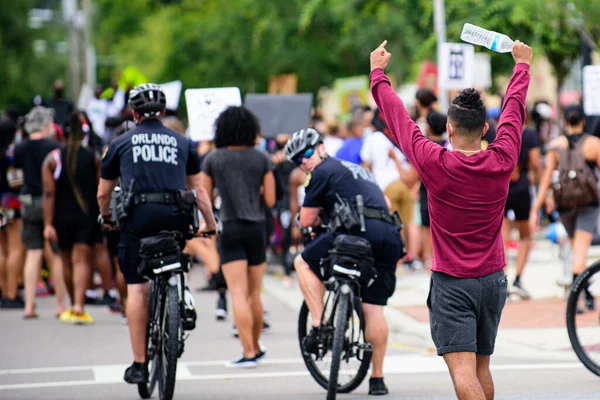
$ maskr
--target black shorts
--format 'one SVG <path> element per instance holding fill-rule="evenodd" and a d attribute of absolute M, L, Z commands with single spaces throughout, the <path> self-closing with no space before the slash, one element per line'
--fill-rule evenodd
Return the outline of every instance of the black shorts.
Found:
<path fill-rule="evenodd" d="M 174 206 L 170 206 L 159 204 L 145 204 L 134 208 L 127 219 L 123 224 L 118 247 L 118 255 L 119 267 L 127 284 L 138 284 L 145 283 L 146 279 L 140 276 L 137 272 L 138 266 L 142 263 L 139 255 L 140 243 L 140 239 L 156 235 L 161 231 L 176 231 L 185 232 L 189 227 L 190 222 L 188 217 L 177 214 L 177 208 Z"/>
<path fill-rule="evenodd" d="M 247 260 L 249 266 L 256 266 L 266 262 L 266 247 L 267 245 L 264 222 L 257 222 L 236 220 L 232 221 L 223 222 L 223 230 L 218 241 L 218 247 L 221 260 L 221 264 L 242 260 Z"/>
<path fill-rule="evenodd" d="M 70 218 L 63 218 L 58 215 L 54 225 L 57 232 L 58 240 L 58 245 L 60 250 L 67 251 L 72 249 L 74 244 L 84 244 L 92 246 L 102 241 L 102 235 L 100 227 L 95 221 Z"/>
<path fill-rule="evenodd" d="M 486 356 L 491 355 L 494 351 L 495 343 L 502 312 L 507 298 L 507 277 L 501 269 L 500 271 L 478 278 L 456 278 L 440 272 L 432 272 L 430 280 L 430 288 L 427 300 L 432 338 L 436 346 L 438 355 L 454 352 L 471 352 Z"/>
<path fill-rule="evenodd" d="M 361 289 L 362 301 L 367 304 L 386 305 L 389 298 L 393 295 L 396 285 L 396 264 L 400 257 L 402 245 L 400 235 L 393 225 L 379 220 L 367 219 L 365 223 L 367 231 L 365 235 L 359 235 L 366 238 L 371 244 L 378 276 L 376 280 L 371 286 Z M 322 280 L 326 280 L 321 271 L 320 260 L 328 255 L 328 251 L 333 248 L 335 237 L 339 234 L 328 232 L 320 235 L 306 245 L 301 255 L 308 264 L 313 272 Z"/>
<path fill-rule="evenodd" d="M 506 205 L 505 204 L 504 216 L 507 217 L 509 210 L 513 210 L 515 217 L 515 221 L 528 221 L 531 208 L 531 195 L 529 190 L 512 191 L 509 189 Z"/>

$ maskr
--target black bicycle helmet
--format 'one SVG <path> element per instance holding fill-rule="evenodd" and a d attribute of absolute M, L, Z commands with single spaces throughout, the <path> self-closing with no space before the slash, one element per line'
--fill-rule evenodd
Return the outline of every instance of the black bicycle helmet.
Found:
<path fill-rule="evenodd" d="M 285 153 L 288 160 L 292 161 L 299 155 L 306 150 L 315 146 L 323 142 L 323 138 L 316 130 L 311 128 L 308 128 L 295 132 L 287 142 L 285 146 Z"/>
<path fill-rule="evenodd" d="M 160 86 L 152 83 L 147 83 L 134 87 L 129 93 L 129 103 L 133 110 L 140 115 L 146 117 L 160 116 L 160 115 L 166 108 L 166 97 Z"/>

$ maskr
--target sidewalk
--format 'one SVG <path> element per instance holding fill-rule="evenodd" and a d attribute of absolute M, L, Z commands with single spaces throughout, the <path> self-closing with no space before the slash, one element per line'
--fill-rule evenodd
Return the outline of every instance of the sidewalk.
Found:
<path fill-rule="evenodd" d="M 573 352 L 567 335 L 565 319 L 566 295 L 564 287 L 559 286 L 557 282 L 563 275 L 563 264 L 558 257 L 558 248 L 546 239 L 534 240 L 534 247 L 531 252 L 521 282 L 531 295 L 531 300 L 525 301 L 511 295 L 504 310 L 497 341 L 497 353 L 509 358 L 516 354 L 534 359 L 575 361 L 576 357 Z M 435 355 L 435 349 L 430 336 L 428 312 L 425 304 L 429 287 L 429 272 L 425 270 L 410 271 L 400 267 L 397 272 L 397 283 L 395 295 L 389 300 L 386 312 L 391 334 L 390 343 L 398 341 L 397 345 L 428 355 Z M 291 288 L 286 288 L 277 276 L 267 275 L 264 284 L 265 290 L 285 303 L 295 310 L 299 310 L 303 298 L 296 280 Z M 510 285 L 514 279 L 514 259 L 516 252 L 511 251 L 508 272 Z M 589 263 L 600 259 L 600 247 L 593 247 L 589 255 Z"/>

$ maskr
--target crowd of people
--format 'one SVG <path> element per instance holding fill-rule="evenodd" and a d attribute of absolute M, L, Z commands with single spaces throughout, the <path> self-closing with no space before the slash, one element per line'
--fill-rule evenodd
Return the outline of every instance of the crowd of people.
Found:
<path fill-rule="evenodd" d="M 358 181 L 349 191 L 364 187 L 370 207 L 398 213 L 404 225 L 399 238 L 390 242 L 394 229 L 382 238 L 370 238 L 388 258 L 380 261 L 385 275 L 371 297 L 365 293 L 365 318 L 379 322 L 367 326 L 367 336 L 375 345 L 372 391 L 387 394 L 381 371 L 387 333 L 373 328 L 385 325 L 381 308 L 395 291 L 395 265 L 412 270 L 423 269 L 446 272 L 446 276 L 432 274 L 432 287 L 465 289 L 448 277 L 493 277 L 493 283 L 482 280 L 481 286 L 506 284 L 504 253 L 517 247 L 516 275 L 508 291 L 528 300 L 524 274 L 535 231 L 539 229 L 540 216 L 556 222 L 556 210 L 572 244 L 574 278 L 585 269 L 587 252 L 596 234 L 599 206 L 596 172 L 600 164 L 600 139 L 586 133 L 586 117 L 580 104 L 567 106 L 560 117 L 553 117 L 550 104 L 538 101 L 525 111 L 525 81 L 509 86 L 510 110 L 505 103 L 503 114 L 484 107 L 477 91 L 468 89 L 455 98 L 447 116 L 439 107 L 435 93 L 426 87 L 418 90 L 404 121 L 390 98 L 396 96 L 382 72 L 390 55 L 381 47 L 381 57 L 372 69 L 373 93 L 379 108 L 359 107 L 336 124 L 328 124 L 315 112 L 307 130 L 262 138 L 258 119 L 244 107 L 228 107 L 215 122 L 215 139 L 187 145 L 190 140 L 178 141 L 157 156 L 163 164 L 177 165 L 177 151 L 186 153 L 188 183 L 207 195 L 222 224 L 220 237 L 199 237 L 189 240 L 184 250 L 206 266 L 207 287 L 200 289 L 218 291 L 216 317 L 223 321 L 228 315 L 227 292 L 231 298 L 235 332 L 243 346 L 242 357 L 228 364 L 233 367 L 254 367 L 266 354 L 259 341 L 262 329 L 268 328 L 259 292 L 269 258 L 282 264 L 285 284 L 290 286 L 295 270 L 310 310 L 319 315 L 318 263 L 323 254 L 318 241 L 303 243 L 299 225 L 315 225 L 320 207 L 331 206 L 332 193 L 345 190 L 342 182 L 333 187 L 330 177 L 350 173 Z M 123 134 L 141 126 L 184 138 L 189 133 L 184 122 L 165 108 L 141 114 L 127 97 L 158 89 L 116 90 L 112 99 L 100 101 L 100 90 L 90 108 L 95 117 L 75 108 L 64 96 L 64 86 L 57 80 L 52 100 L 35 99 L 35 106 L 24 116 L 5 111 L 0 118 L 0 205 L 9 222 L 0 235 L 0 308 L 23 309 L 26 320 L 40 317 L 36 309 L 36 297 L 50 291 L 55 297 L 55 318 L 64 323 L 91 324 L 94 320 L 88 304 L 102 304 L 126 317 L 128 295 L 140 301 L 130 288 L 140 280 L 119 263 L 136 259 L 122 234 L 102 227 L 97 218 L 108 205 L 105 192 L 98 194 L 103 180 L 118 180 L 120 149 L 134 146 L 132 162 L 151 161 L 155 155 L 145 153 L 141 143 L 119 139 Z M 452 219 L 460 214 L 454 204 L 482 204 L 472 228 L 480 222 L 482 239 L 471 254 L 463 241 L 476 239 L 445 236 Z M 505 295 L 489 321 L 488 347 L 481 349 L 449 342 L 444 333 L 433 334 L 440 353 L 464 351 L 490 356 Z M 489 269 L 483 274 L 455 268 L 462 263 L 476 265 L 475 255 L 489 257 Z M 530 57 L 524 49 L 516 56 L 515 79 L 524 79 Z M 430 298 L 428 305 L 441 324 L 447 324 L 447 310 Z M 472 192 L 473 198 L 460 197 L 478 182 L 489 186 L 486 193 Z M 476 165 L 469 162 L 489 153 L 503 161 L 496 165 L 487 159 Z M 595 309 L 594 298 L 588 291 L 581 312 Z M 495 212 L 501 210 L 504 216 L 499 232 L 493 232 Z M 128 381 L 134 382 L 144 355 L 137 357 Z M 493 174 L 506 175 L 508 188 L 493 182 Z M 460 358 L 446 358 L 451 371 L 460 369 Z M 567 192 L 576 187 L 579 198 L 571 199 Z M 98 295 L 95 276 L 100 278 L 102 295 Z M 581 179 L 569 175 L 575 164 Z M 103 117 L 92 109 L 102 103 Z M 512 242 L 512 231 L 517 229 L 519 242 Z M 495 235 L 501 231 L 503 240 L 496 242 Z M 401 258 L 403 241 L 408 253 Z M 380 225 L 368 231 L 382 233 Z M 499 245 L 503 256 L 493 253 Z M 312 340 L 317 336 L 313 320 Z M 464 154 L 446 159 L 445 154 Z"/>

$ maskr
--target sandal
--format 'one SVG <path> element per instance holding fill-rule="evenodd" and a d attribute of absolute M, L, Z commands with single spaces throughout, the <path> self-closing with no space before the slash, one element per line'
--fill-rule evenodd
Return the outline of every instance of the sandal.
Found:
<path fill-rule="evenodd" d="M 33 313 L 29 314 L 24 314 L 23 317 L 24 320 L 37 319 L 39 318 L 39 315 L 34 311 Z"/>

